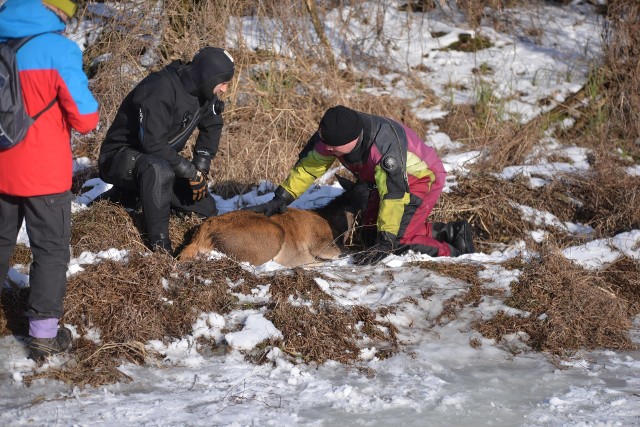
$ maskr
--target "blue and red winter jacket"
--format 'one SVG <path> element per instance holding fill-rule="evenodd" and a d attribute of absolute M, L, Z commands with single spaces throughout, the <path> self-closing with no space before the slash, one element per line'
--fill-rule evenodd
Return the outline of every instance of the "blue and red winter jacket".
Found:
<path fill-rule="evenodd" d="M 77 44 L 62 35 L 66 25 L 54 13 L 42 5 L 41 0 L 7 0 L 0 8 L 0 43 L 8 39 L 40 34 L 26 43 L 18 52 L 17 61 L 26 109 L 32 117 L 43 110 L 53 99 L 57 99 L 56 103 L 36 120 L 29 130 L 24 140 L 14 147 L 0 152 L 0 194 L 28 197 L 60 193 L 70 189 L 72 181 L 72 155 L 70 137 L 72 128 L 81 133 L 88 133 L 98 125 L 98 104 L 88 88 L 88 80 L 82 69 L 82 53 Z"/>

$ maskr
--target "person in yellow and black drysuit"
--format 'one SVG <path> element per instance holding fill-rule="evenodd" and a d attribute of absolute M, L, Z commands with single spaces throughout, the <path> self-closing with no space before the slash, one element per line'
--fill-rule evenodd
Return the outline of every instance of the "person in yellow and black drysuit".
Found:
<path fill-rule="evenodd" d="M 355 111 L 344 106 L 338 105 L 327 110 L 321 120 L 318 131 L 314 133 L 300 154 L 299 159 L 284 182 L 277 188 L 271 201 L 247 209 L 269 216 L 286 211 L 288 205 L 305 192 L 315 180 L 320 177 L 329 169 L 336 158 L 361 181 L 371 183 L 378 190 L 371 192 L 364 224 L 376 224 L 376 242 L 365 252 L 358 254 L 354 257 L 357 264 L 375 264 L 391 253 L 398 253 L 409 249 L 434 256 L 455 256 L 475 252 L 469 224 L 465 221 L 446 223 L 431 223 L 427 220 L 444 186 L 446 173 L 441 161 L 433 148 L 427 145 L 406 125 L 387 118 Z"/>

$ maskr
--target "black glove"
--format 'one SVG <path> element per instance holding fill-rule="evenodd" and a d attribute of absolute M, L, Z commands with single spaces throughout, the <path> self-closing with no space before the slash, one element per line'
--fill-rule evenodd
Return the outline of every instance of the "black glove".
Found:
<path fill-rule="evenodd" d="M 277 213 L 284 213 L 287 209 L 287 205 L 294 201 L 294 197 L 289 194 L 285 189 L 280 186 L 275 190 L 273 199 L 268 202 L 259 205 L 251 206 L 244 209 L 249 210 L 259 213 L 263 213 L 265 216 L 269 217 Z"/>
<path fill-rule="evenodd" d="M 355 265 L 373 265 L 378 263 L 389 255 L 403 251 L 406 247 L 406 245 L 401 245 L 396 236 L 388 232 L 379 232 L 376 240 L 376 244 L 365 251 L 357 253 L 353 256 Z"/>
<path fill-rule="evenodd" d="M 192 198 L 195 203 L 205 198 L 207 191 L 207 187 L 204 175 L 200 170 L 197 170 L 195 177 L 189 180 L 189 184 L 192 190 Z"/>

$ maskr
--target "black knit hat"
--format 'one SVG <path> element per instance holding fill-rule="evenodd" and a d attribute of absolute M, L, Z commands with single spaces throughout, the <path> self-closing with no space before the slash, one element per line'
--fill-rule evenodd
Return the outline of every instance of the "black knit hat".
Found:
<path fill-rule="evenodd" d="M 326 145 L 333 146 L 342 146 L 358 138 L 363 129 L 364 125 L 360 115 L 355 111 L 341 105 L 338 105 L 327 110 L 321 120 L 319 128 L 322 140 Z"/>
<path fill-rule="evenodd" d="M 208 47 L 202 49 L 196 54 L 191 62 L 183 66 L 179 71 L 181 81 L 186 90 L 193 95 L 203 99 L 213 99 L 214 95 L 212 92 L 216 85 L 230 81 L 234 74 L 234 61 L 230 54 L 223 49 L 219 48 Z"/>

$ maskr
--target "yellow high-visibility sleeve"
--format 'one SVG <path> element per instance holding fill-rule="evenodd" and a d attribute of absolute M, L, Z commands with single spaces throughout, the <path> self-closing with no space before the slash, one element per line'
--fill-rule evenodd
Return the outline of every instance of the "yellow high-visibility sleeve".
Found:
<path fill-rule="evenodd" d="M 284 189 L 297 199 L 307 190 L 316 179 L 322 176 L 332 165 L 336 158 L 335 156 L 326 156 L 320 155 L 316 150 L 311 150 L 307 155 L 296 163 L 285 180 L 281 185 Z"/>

